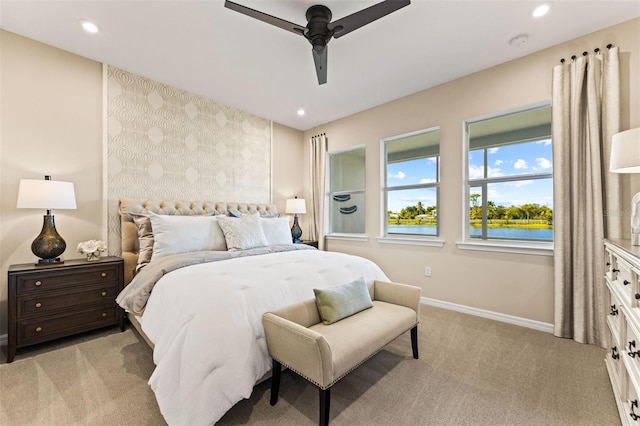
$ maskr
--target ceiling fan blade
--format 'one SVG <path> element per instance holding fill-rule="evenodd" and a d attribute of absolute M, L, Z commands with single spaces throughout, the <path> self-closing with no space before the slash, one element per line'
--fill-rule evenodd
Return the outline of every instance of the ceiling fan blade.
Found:
<path fill-rule="evenodd" d="M 410 4 L 410 0 L 386 0 L 384 1 L 352 14 L 338 20 L 329 24 L 328 28 L 334 31 L 333 37 L 338 38 L 348 33 L 374 21 Z"/>
<path fill-rule="evenodd" d="M 327 81 L 327 58 L 328 46 L 326 46 L 319 52 L 312 48 L 313 57 L 316 69 L 316 71 L 319 85 L 325 84 Z"/>
<path fill-rule="evenodd" d="M 304 36 L 304 32 L 306 31 L 306 27 L 293 23 L 256 10 L 247 7 L 230 1 L 226 0 L 224 6 L 227 8 L 278 27 L 297 34 Z"/>

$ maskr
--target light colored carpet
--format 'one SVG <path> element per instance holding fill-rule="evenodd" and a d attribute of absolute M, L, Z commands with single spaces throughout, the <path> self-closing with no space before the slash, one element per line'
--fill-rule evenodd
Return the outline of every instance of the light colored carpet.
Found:
<path fill-rule="evenodd" d="M 557 338 L 545 333 L 423 305 L 419 330 L 420 360 L 412 359 L 408 332 L 331 388 L 331 425 L 616 425 L 620 423 L 604 362 L 605 350 Z M 115 328 L 21 350 L 13 363 L 0 365 L 0 425 L 44 424 L 59 425 L 83 424 L 124 425 L 164 424 L 153 394 L 146 382 L 153 369 L 151 352 L 130 329 L 122 334 Z M 288 370 L 282 376 L 280 399 L 275 407 L 269 406 L 269 382 L 257 385 L 250 399 L 237 403 L 218 424 L 311 425 L 318 423 L 318 393 L 316 388 Z"/>

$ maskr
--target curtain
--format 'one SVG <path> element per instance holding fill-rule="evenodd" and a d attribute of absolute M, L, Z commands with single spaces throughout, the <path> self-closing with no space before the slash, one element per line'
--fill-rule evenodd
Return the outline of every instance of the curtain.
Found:
<path fill-rule="evenodd" d="M 604 52 L 599 51 L 576 58 L 570 63 L 555 66 L 553 70 L 552 121 L 554 180 L 554 264 L 555 302 L 554 335 L 604 347 L 608 345 L 606 318 L 606 289 L 604 283 L 604 236 L 619 237 L 621 232 L 621 214 L 610 214 L 620 208 L 620 193 L 617 175 L 608 173 L 608 167 L 611 138 L 619 129 L 619 78 L 618 47 L 613 47 Z"/>
<path fill-rule="evenodd" d="M 318 242 L 318 249 L 324 250 L 324 211 L 325 189 L 325 168 L 328 139 L 324 133 L 311 138 L 310 143 L 311 147 L 310 164 L 311 200 L 310 235 L 310 239 Z"/>

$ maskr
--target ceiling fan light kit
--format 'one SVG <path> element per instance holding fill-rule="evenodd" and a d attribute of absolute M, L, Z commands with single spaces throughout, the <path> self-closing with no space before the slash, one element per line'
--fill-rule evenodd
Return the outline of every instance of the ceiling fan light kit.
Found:
<path fill-rule="evenodd" d="M 332 14 L 329 8 L 323 5 L 313 5 L 306 12 L 307 26 L 302 26 L 247 7 L 230 1 L 226 0 L 225 7 L 235 11 L 305 37 L 312 46 L 312 53 L 319 85 L 325 84 L 327 80 L 327 45 L 331 38 L 338 38 L 410 4 L 410 0 L 386 0 L 354 13 L 331 23 Z"/>

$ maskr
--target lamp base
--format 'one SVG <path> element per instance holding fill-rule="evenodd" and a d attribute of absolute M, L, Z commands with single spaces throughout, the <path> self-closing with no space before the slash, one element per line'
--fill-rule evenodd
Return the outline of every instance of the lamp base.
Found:
<path fill-rule="evenodd" d="M 38 266 L 43 266 L 55 264 L 61 264 L 65 262 L 62 260 L 58 257 L 59 258 L 45 259 L 41 259 L 37 261 L 39 262 L 34 265 Z"/>
<path fill-rule="evenodd" d="M 40 258 L 37 265 L 45 265 L 58 263 L 62 263 L 59 257 L 66 249 L 66 243 L 62 237 L 58 234 L 56 229 L 53 215 L 48 214 L 44 216 L 43 227 L 40 233 L 32 243 L 31 248 L 33 253 Z"/>
<path fill-rule="evenodd" d="M 291 229 L 291 231 L 293 243 L 301 243 L 301 240 L 302 230 L 300 227 L 298 222 L 298 218 L 297 214 L 295 215 L 294 216 L 294 223 Z"/>

